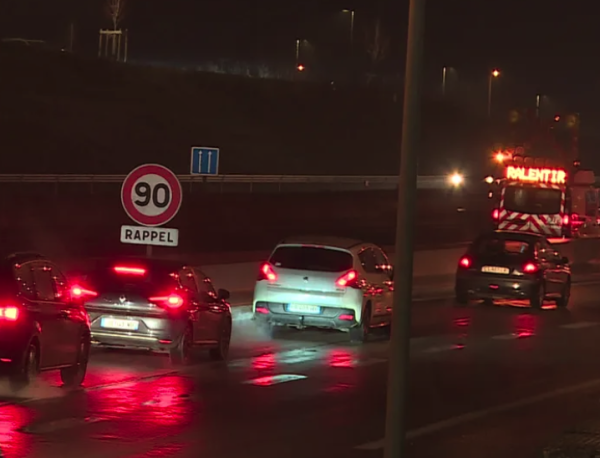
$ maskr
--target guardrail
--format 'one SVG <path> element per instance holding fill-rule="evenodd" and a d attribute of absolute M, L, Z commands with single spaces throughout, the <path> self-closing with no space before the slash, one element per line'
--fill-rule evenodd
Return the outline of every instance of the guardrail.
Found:
<path fill-rule="evenodd" d="M 181 183 L 212 183 L 216 184 L 225 183 L 268 184 L 316 184 L 359 185 L 365 187 L 387 187 L 392 188 L 396 186 L 398 181 L 398 176 L 385 176 L 381 175 L 361 176 L 295 175 L 232 175 L 205 176 L 189 175 L 177 175 Z M 89 184 L 98 183 L 121 183 L 127 175 L 87 175 L 65 174 L 0 174 L 0 183 L 85 183 Z M 420 188 L 444 188 L 450 186 L 447 176 L 419 176 L 417 181 Z"/>

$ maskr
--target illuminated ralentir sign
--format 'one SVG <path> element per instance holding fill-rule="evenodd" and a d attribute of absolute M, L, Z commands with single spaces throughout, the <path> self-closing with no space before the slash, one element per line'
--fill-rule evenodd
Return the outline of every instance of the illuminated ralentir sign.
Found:
<path fill-rule="evenodd" d="M 565 171 L 560 169 L 538 168 L 508 166 L 506 169 L 506 178 L 510 180 L 529 182 L 535 182 L 555 184 L 559 185 L 562 184 L 566 184 L 567 175 Z"/>

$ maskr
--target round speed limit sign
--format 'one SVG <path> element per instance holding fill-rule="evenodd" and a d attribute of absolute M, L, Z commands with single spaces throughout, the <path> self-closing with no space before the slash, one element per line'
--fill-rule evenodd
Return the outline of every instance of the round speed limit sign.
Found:
<path fill-rule="evenodd" d="M 121 190 L 121 199 L 123 207 L 130 218 L 139 224 L 145 226 L 160 226 L 170 221 L 179 211 L 182 201 L 182 188 L 176 175 L 170 170 L 162 165 L 152 164 L 145 164 L 134 169 L 124 180 Z"/>

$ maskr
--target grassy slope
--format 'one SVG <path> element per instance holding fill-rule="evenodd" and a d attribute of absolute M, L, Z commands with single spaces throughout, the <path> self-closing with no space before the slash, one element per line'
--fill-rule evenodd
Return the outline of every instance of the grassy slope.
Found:
<path fill-rule="evenodd" d="M 189 166 L 189 146 L 196 144 L 222 147 L 222 172 L 275 173 L 284 171 L 338 173 L 341 163 L 345 173 L 364 170 L 347 158 L 355 151 L 393 152 L 391 129 L 393 103 L 384 101 L 375 93 L 349 93 L 323 86 L 195 73 L 185 73 L 176 70 L 119 65 L 23 47 L 0 47 L 0 120 L 4 147 L 18 155 L 3 156 L 1 168 L 6 171 L 55 172 L 87 172 L 93 170 L 108 173 L 125 172 L 141 162 L 158 161 L 186 173 Z"/>
<path fill-rule="evenodd" d="M 329 85 L 303 84 L 202 73 L 186 73 L 178 70 L 121 65 L 20 46 L 0 46 L 0 148 L 10 153 L 0 154 L 0 169 L 5 173 L 125 173 L 140 163 L 157 161 L 171 167 L 181 173 L 189 172 L 189 149 L 191 145 L 217 146 L 222 149 L 221 173 L 250 173 L 385 174 L 395 172 L 400 123 L 400 105 L 392 101 L 391 92 L 373 89 L 332 89 Z M 424 106 L 425 154 L 447 154 L 449 141 L 452 151 L 465 151 L 465 132 L 478 130 L 472 120 L 466 120 L 450 107 L 430 102 Z"/>

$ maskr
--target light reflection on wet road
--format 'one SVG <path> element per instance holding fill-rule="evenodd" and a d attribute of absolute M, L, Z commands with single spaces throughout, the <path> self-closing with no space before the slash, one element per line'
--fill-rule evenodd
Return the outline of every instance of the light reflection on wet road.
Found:
<path fill-rule="evenodd" d="M 44 374 L 42 384 L 31 389 L 22 401 L 0 405 L 0 445 L 4 457 L 19 458 L 122 458 L 132 458 L 216 456 L 220 458 L 243 454 L 265 458 L 280 456 L 291 441 L 299 454 L 303 436 L 330 428 L 328 436 L 332 444 L 341 441 L 348 448 L 343 456 L 350 456 L 352 447 L 381 436 L 383 430 L 379 425 L 356 430 L 362 416 L 377 419 L 372 425 L 379 424 L 382 411 L 379 405 L 384 394 L 387 342 L 381 339 L 363 346 L 347 343 L 347 335 L 339 333 L 291 331 L 272 341 L 257 331 L 250 322 L 236 326 L 231 361 L 227 365 L 211 362 L 202 352 L 196 365 L 175 372 L 166 357 L 136 352 L 95 350 L 85 389 L 70 393 L 60 389 L 57 374 Z M 571 313 L 537 311 L 507 306 L 454 308 L 449 302 L 424 303 L 415 313 L 412 345 L 415 394 L 422 406 L 437 400 L 446 404 L 435 409 L 419 407 L 412 417 L 418 425 L 453 415 L 478 403 L 504 402 L 543 383 L 538 367 L 543 367 L 544 375 L 553 378 L 542 386 L 562 383 L 558 378 L 572 374 L 552 374 L 550 367 L 557 355 L 542 348 L 564 339 L 587 338 L 585 332 L 600 327 L 600 311 L 584 304 L 575 288 L 574 295 L 580 302 Z M 486 384 L 500 391 L 487 392 L 479 387 Z M 536 366 L 525 363 L 536 352 Z M 339 456 L 330 451 L 324 457 Z M 506 367 L 519 367 L 516 373 Z"/>

